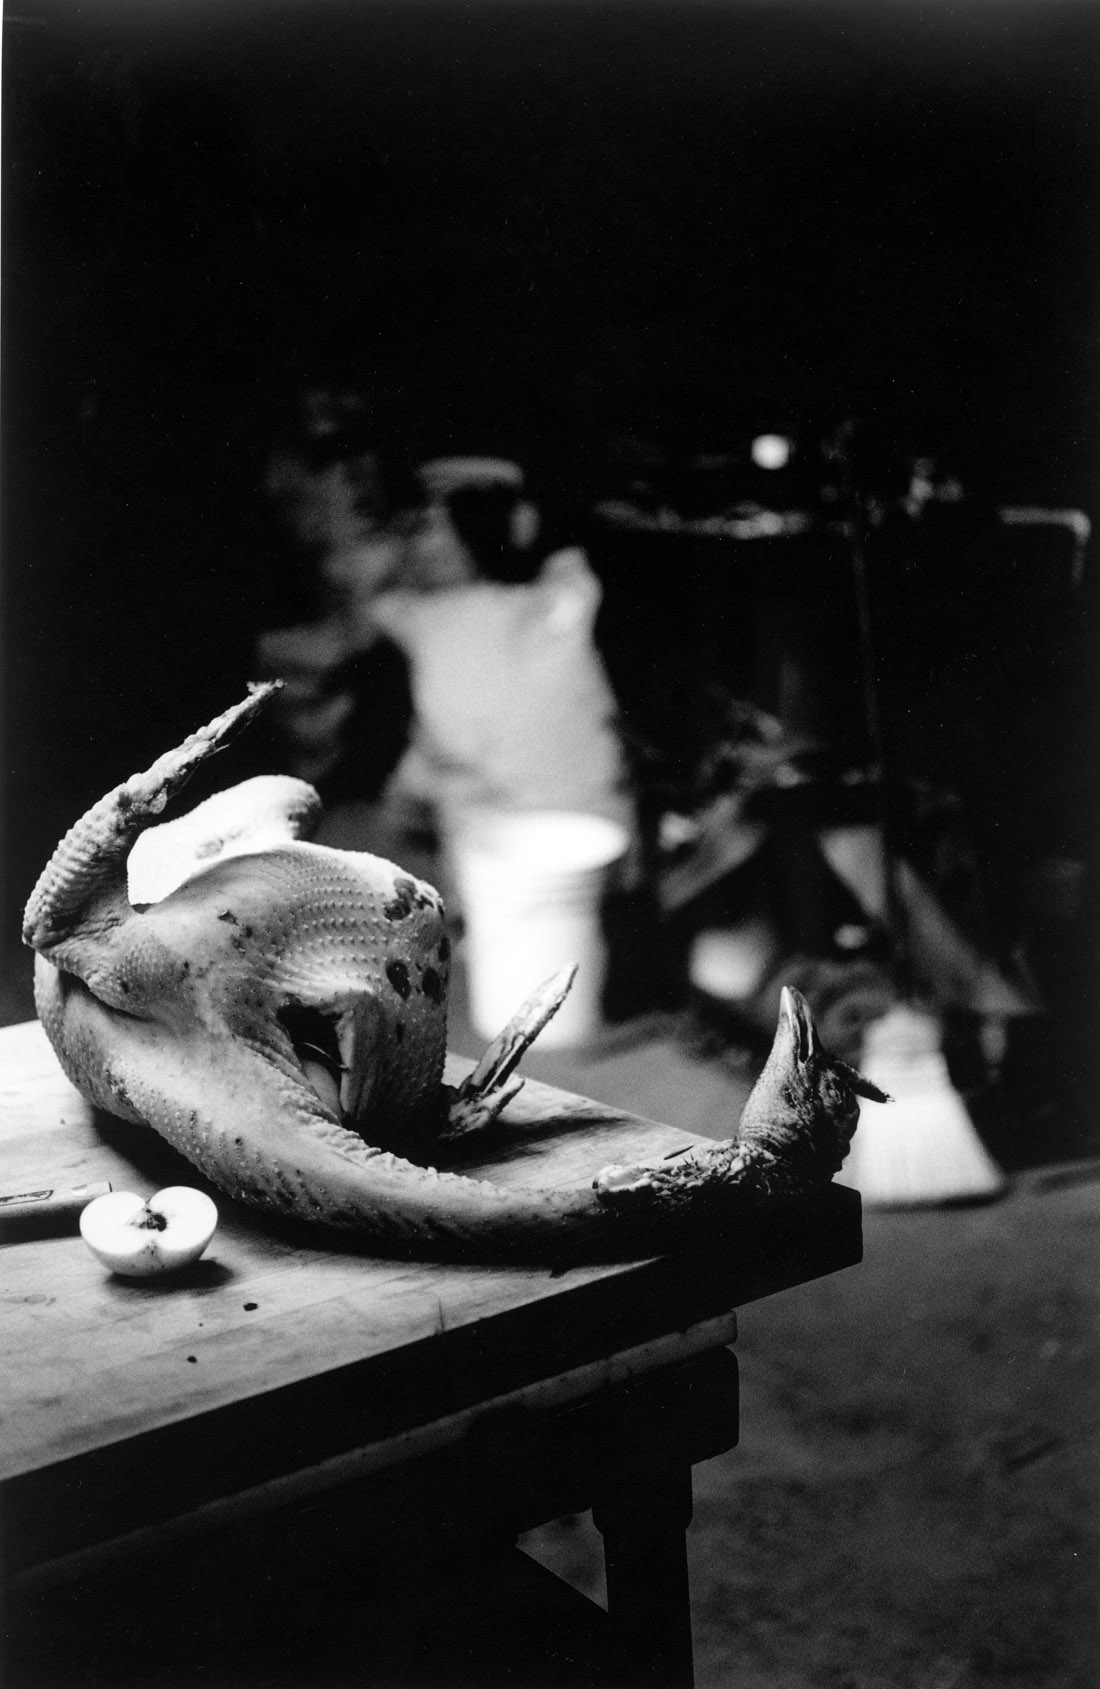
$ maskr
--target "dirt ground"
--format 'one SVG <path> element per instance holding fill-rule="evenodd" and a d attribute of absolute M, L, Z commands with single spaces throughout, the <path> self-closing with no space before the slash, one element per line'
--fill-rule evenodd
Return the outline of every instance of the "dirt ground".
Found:
<path fill-rule="evenodd" d="M 739 1447 L 695 1470 L 695 1514 L 689 1535 L 698 1689 L 1093 1689 L 1100 1680 L 1098 1538 L 1100 1399 L 1096 1338 L 1100 1298 L 1100 1161 L 1084 1156 L 1047 1163 L 1039 1144 L 1016 1147 L 1022 1166 L 1002 1199 L 982 1205 L 865 1213 L 865 1261 L 858 1267 L 751 1306 L 740 1315 L 741 1430 Z M 593 1061 L 548 1056 L 531 1058 L 532 1071 L 638 1109 L 652 1097 L 667 1117 L 696 1131 L 736 1110 L 744 1083 L 658 1044 Z M 525 1544 L 542 1561 L 598 1599 L 602 1586 L 598 1539 L 588 1519 L 548 1526 Z"/>

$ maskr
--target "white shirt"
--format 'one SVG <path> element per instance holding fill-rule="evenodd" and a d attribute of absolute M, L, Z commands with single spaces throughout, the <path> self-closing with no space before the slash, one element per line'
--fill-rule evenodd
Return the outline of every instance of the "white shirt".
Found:
<path fill-rule="evenodd" d="M 592 635 L 602 590 L 581 549 L 573 548 L 550 555 L 536 580 L 522 585 L 480 581 L 429 594 L 395 590 L 379 597 L 372 608 L 377 624 L 403 648 L 409 658 L 415 719 L 413 743 L 395 778 L 400 789 L 434 803 L 444 812 L 483 807 L 512 809 L 553 808 L 600 814 L 631 825 L 633 812 L 616 718 L 615 700 Z"/>

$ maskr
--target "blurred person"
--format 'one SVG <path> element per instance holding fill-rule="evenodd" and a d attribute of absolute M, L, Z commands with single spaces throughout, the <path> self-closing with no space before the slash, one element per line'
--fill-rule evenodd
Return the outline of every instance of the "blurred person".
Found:
<path fill-rule="evenodd" d="M 378 444 L 378 426 L 365 395 L 354 387 L 320 384 L 304 387 L 268 457 L 264 488 L 274 520 L 266 623 L 257 638 L 256 659 L 261 676 L 282 678 L 285 686 L 273 709 L 285 770 L 318 786 L 327 801 L 375 796 L 404 749 L 411 712 L 405 660 L 370 617 L 371 605 L 378 592 L 398 578 L 406 553 L 409 515 L 419 496 L 412 476 Z"/>
<path fill-rule="evenodd" d="M 543 549 L 538 509 L 529 501 L 519 466 L 496 460 L 439 460 L 420 469 L 426 499 L 398 586 L 377 595 L 370 616 L 408 658 L 413 709 L 412 741 L 387 790 L 393 802 L 430 814 L 445 838 L 466 816 L 479 810 L 576 810 L 617 820 L 635 836 L 634 805 L 619 730 L 617 704 L 592 634 L 602 591 L 582 549 L 572 545 Z"/>

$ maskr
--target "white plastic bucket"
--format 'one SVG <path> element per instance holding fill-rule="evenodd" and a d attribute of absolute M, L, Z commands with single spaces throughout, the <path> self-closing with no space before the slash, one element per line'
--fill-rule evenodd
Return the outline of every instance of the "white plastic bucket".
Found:
<path fill-rule="evenodd" d="M 497 1034 L 536 987 L 563 966 L 576 962 L 578 971 L 566 1001 L 538 1037 L 539 1047 L 578 1047 L 589 1041 L 601 1025 L 601 998 L 608 964 L 600 910 L 614 870 L 627 851 L 628 836 L 624 826 L 603 817 L 578 812 L 541 810 L 477 815 L 458 827 L 452 839 L 452 865 L 465 925 L 464 946 L 471 1022 L 476 1032 L 489 1039 Z"/>

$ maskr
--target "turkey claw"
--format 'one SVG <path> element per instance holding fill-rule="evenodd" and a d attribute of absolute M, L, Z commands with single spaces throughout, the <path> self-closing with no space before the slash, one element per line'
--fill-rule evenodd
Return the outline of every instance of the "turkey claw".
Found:
<path fill-rule="evenodd" d="M 561 1006 L 569 992 L 577 971 L 575 963 L 557 972 L 536 989 L 487 1048 L 477 1065 L 456 1090 L 440 1138 L 441 1143 L 451 1143 L 492 1124 L 523 1087 L 523 1079 L 514 1075 L 514 1070 L 531 1044 Z"/>

